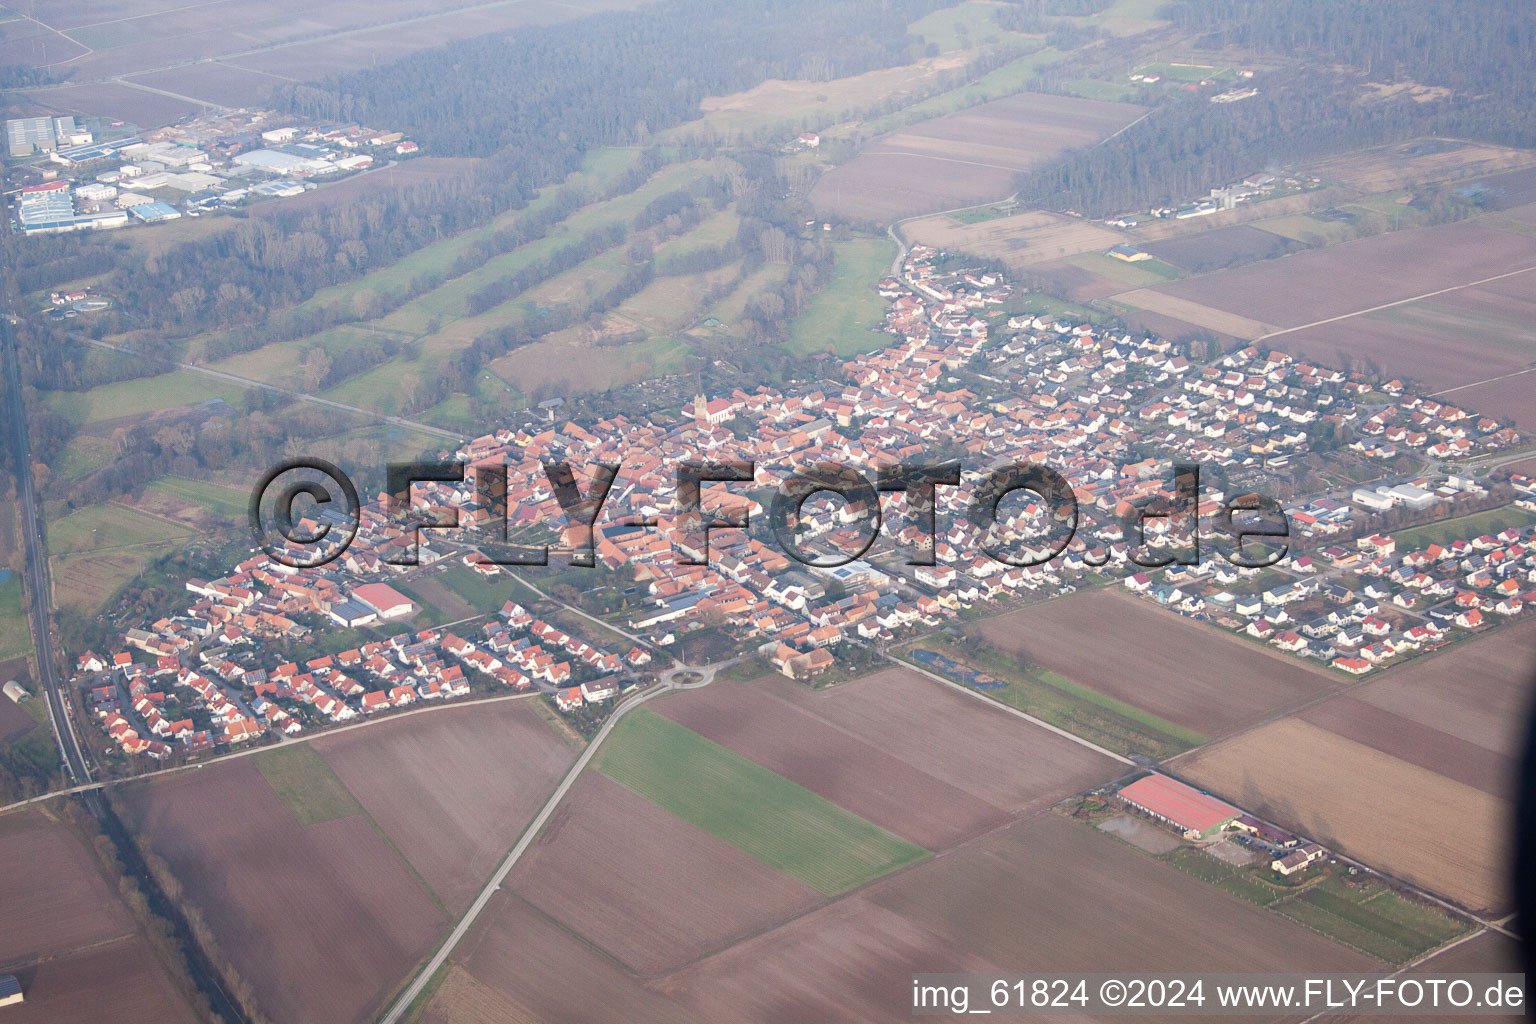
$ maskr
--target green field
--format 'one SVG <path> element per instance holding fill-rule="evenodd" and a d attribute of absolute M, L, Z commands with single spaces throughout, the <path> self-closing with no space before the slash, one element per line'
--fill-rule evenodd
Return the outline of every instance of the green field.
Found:
<path fill-rule="evenodd" d="M 218 517 L 235 522 L 244 522 L 248 514 L 250 493 L 242 489 L 212 482 L 195 480 L 182 477 L 169 476 L 161 478 L 147 485 L 146 490 L 164 495 L 207 508 Z"/>
<path fill-rule="evenodd" d="M 1255 222 L 1253 226 L 1288 239 L 1307 245 L 1318 247 L 1336 244 L 1359 236 L 1361 229 L 1355 220 L 1324 221 L 1307 214 L 1294 214 Z"/>
<path fill-rule="evenodd" d="M 109 439 L 90 435 L 77 435 L 68 442 L 52 468 L 54 479 L 71 480 L 84 477 L 114 461 L 116 450 Z"/>
<path fill-rule="evenodd" d="M 1007 683 L 1002 689 L 985 691 L 987 696 L 1072 732 L 1106 748 L 1128 754 L 1139 754 L 1160 759 L 1200 745 L 1208 740 L 1204 735 L 1087 687 L 1037 665 L 1023 670 L 995 649 L 978 644 L 959 645 L 943 638 L 929 638 L 920 645 L 990 674 Z"/>
<path fill-rule="evenodd" d="M 949 219 L 961 224 L 973 224 L 988 221 L 1009 215 L 1010 211 L 1006 211 L 998 205 L 989 205 L 976 208 L 954 212 L 947 215 Z"/>
<path fill-rule="evenodd" d="M 487 578 L 457 560 L 454 565 L 442 572 L 437 578 L 442 585 L 474 607 L 477 612 L 485 614 L 495 614 L 507 600 L 515 600 L 526 606 L 539 599 L 536 594 L 504 571 L 495 577 Z"/>
<path fill-rule="evenodd" d="M 1097 14 L 1074 20 L 1080 23 L 1099 27 L 1113 35 L 1120 36 L 1134 35 L 1166 23 L 1158 18 L 1158 11 L 1165 6 L 1164 0 L 1118 0 L 1107 9 Z"/>
<path fill-rule="evenodd" d="M 1025 37 L 1000 27 L 996 20 L 997 5 L 974 0 L 936 11 L 910 24 L 907 30 L 927 43 L 936 43 L 941 53 L 968 49 L 1005 40 L 1019 40 Z"/>
<path fill-rule="evenodd" d="M 48 392 L 46 401 L 51 410 L 78 424 L 84 425 L 196 404 L 218 398 L 237 408 L 241 405 L 245 389 L 234 384 L 217 381 L 185 371 L 175 371 L 167 374 L 112 383 L 81 392 L 58 391 Z"/>
<path fill-rule="evenodd" d="M 598 770 L 691 824 L 727 842 L 765 864 L 828 896 L 839 894 L 925 856 L 926 852 L 761 766 L 643 707 L 622 718 L 597 758 Z"/>
<path fill-rule="evenodd" d="M 428 245 L 407 255 L 395 263 L 370 272 L 358 279 L 321 290 L 294 308 L 306 310 L 337 306 L 350 301 L 360 292 L 381 295 L 400 294 L 408 287 L 412 279 L 423 274 L 446 273 L 456 260 L 478 242 L 487 239 L 498 230 L 514 224 L 519 218 L 538 212 L 553 201 L 562 186 L 554 185 L 541 189 L 528 205 L 519 210 L 508 211 L 489 224 Z M 634 152 L 628 149 L 610 147 L 589 151 L 581 169 L 586 183 L 599 192 L 619 177 L 633 160 Z M 204 338 L 193 339 L 188 355 L 195 361 L 200 357 Z"/>
<path fill-rule="evenodd" d="M 192 529 L 120 505 L 106 503 L 86 507 L 48 524 L 48 548 L 53 555 L 109 551 L 126 548 L 166 546 L 191 536 Z"/>
<path fill-rule="evenodd" d="M 886 341 L 870 330 L 882 324 L 888 305 L 876 292 L 876 284 L 888 274 L 894 251 L 891 243 L 884 239 L 855 239 L 836 244 L 836 265 L 828 284 L 810 300 L 790 328 L 789 350 L 799 356 L 828 351 L 844 356 L 880 348 Z"/>
<path fill-rule="evenodd" d="M 1129 288 L 1152 287 L 1178 278 L 1180 274 L 1177 268 L 1155 258 L 1130 263 L 1102 253 L 1091 253 L 1070 258 L 1067 262 L 1073 265 L 1122 284 Z"/>
<path fill-rule="evenodd" d="M 25 607 L 23 582 L 19 574 L 12 573 L 4 583 L 0 583 L 0 661 L 30 654 L 32 649 L 28 621 Z"/>
<path fill-rule="evenodd" d="M 1015 94 L 1034 85 L 1040 70 L 1066 58 L 1070 54 L 1050 47 L 1043 47 L 990 71 L 974 82 L 933 96 L 893 113 L 859 124 L 859 132 L 868 135 L 879 134 Z"/>
<path fill-rule="evenodd" d="M 1128 101 L 1133 91 L 1125 85 L 1096 79 L 1077 79 L 1063 83 L 1062 88 L 1068 94 L 1088 99 L 1116 102 Z"/>
<path fill-rule="evenodd" d="M 1425 549 L 1432 544 L 1446 545 L 1458 539 L 1472 540 L 1485 534 L 1494 534 L 1509 528 L 1525 527 L 1536 521 L 1536 515 L 1511 505 L 1492 509 L 1482 512 L 1397 531 L 1391 534 L 1399 551 L 1403 553 Z"/>
<path fill-rule="evenodd" d="M 1156 74 L 1166 80 L 1175 80 L 1183 82 L 1197 82 L 1231 73 L 1231 69 L 1222 69 L 1212 66 L 1183 63 L 1155 62 L 1136 69 L 1136 74 Z"/>
<path fill-rule="evenodd" d="M 309 743 L 292 743 L 253 756 L 255 765 L 280 799 L 287 805 L 302 825 L 309 825 L 365 813 L 361 805 Z"/>
<path fill-rule="evenodd" d="M 1221 861 L 1202 851 L 1189 846 L 1181 846 L 1165 858 L 1173 865 L 1188 874 L 1221 888 L 1239 898 L 1259 906 L 1270 906 L 1284 895 L 1281 890 L 1260 880 L 1250 869 L 1239 868 Z"/>
<path fill-rule="evenodd" d="M 730 295 L 723 298 L 705 312 L 703 319 L 713 318 L 725 325 L 733 325 L 740 321 L 748 303 L 753 297 L 773 290 L 783 283 L 788 271 L 787 264 L 766 264 L 744 280 Z"/>
<path fill-rule="evenodd" d="M 1407 962 L 1469 931 L 1470 923 L 1432 906 L 1403 896 L 1374 880 L 1359 889 L 1352 889 L 1335 876 L 1275 905 L 1275 911 L 1350 946 L 1395 966 Z"/>

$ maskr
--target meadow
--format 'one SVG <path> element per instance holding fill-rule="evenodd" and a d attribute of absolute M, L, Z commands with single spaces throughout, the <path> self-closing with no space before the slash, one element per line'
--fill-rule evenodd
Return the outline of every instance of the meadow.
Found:
<path fill-rule="evenodd" d="M 596 758 L 598 771 L 655 803 L 685 821 L 747 853 L 755 859 L 829 896 L 846 891 L 923 857 L 928 853 L 763 767 L 645 708 L 624 717 Z"/>

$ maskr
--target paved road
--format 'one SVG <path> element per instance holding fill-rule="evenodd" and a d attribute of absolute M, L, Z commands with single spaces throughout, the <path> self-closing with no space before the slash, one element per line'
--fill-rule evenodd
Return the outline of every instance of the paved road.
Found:
<path fill-rule="evenodd" d="M 549 799 L 432 958 L 420 968 L 415 977 L 381 1019 L 381 1024 L 397 1024 L 452 954 L 574 784 L 619 720 L 631 710 L 661 695 L 679 690 L 696 689 L 712 682 L 717 672 L 736 663 L 739 659 L 699 667 L 680 666 L 664 676 L 655 686 L 619 704 L 559 784 Z M 685 674 L 698 674 L 700 679 L 686 684 L 677 680 Z"/>
<path fill-rule="evenodd" d="M 215 379 L 248 387 L 258 388 L 299 400 L 339 410 L 358 414 L 390 424 L 404 426 L 460 443 L 468 439 L 461 435 L 427 424 L 395 416 L 383 415 L 375 411 L 348 405 L 314 395 L 282 388 L 272 384 L 195 364 L 178 362 L 170 364 L 177 369 Z M 138 354 L 131 349 L 75 334 L 72 339 L 103 349 L 126 354 Z"/>
<path fill-rule="evenodd" d="M 5 385 L 11 422 L 7 425 L 16 466 L 17 507 L 20 513 L 26 560 L 25 579 L 40 684 L 46 696 L 52 728 L 70 780 L 77 785 L 91 782 L 89 764 L 76 736 L 64 701 L 63 685 L 52 649 L 49 575 L 42 517 L 40 513 L 31 472 L 30 448 L 14 329 L 8 321 L 0 317 L 0 346 L 3 350 Z"/>

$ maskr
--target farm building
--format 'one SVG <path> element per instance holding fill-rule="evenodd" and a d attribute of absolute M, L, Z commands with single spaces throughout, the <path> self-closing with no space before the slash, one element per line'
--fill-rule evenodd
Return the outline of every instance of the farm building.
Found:
<path fill-rule="evenodd" d="M 351 595 L 354 600 L 377 612 L 380 618 L 388 619 L 410 615 L 414 610 L 414 605 L 409 599 L 384 583 L 371 583 L 356 587 Z"/>
<path fill-rule="evenodd" d="M 1299 841 L 1296 836 L 1265 823 L 1249 815 L 1241 815 L 1232 824 L 1233 828 L 1251 834 L 1272 845 L 1287 847 L 1293 846 Z"/>
<path fill-rule="evenodd" d="M 29 698 L 30 694 L 14 679 L 5 683 L 3 687 L 3 692 L 5 696 L 14 702 L 19 703 L 23 700 Z"/>
<path fill-rule="evenodd" d="M 1272 870 L 1287 876 L 1304 869 L 1325 856 L 1326 852 L 1323 848 L 1314 844 L 1308 843 L 1284 856 L 1273 859 L 1271 863 Z"/>
<path fill-rule="evenodd" d="M 1118 794 L 1126 803 L 1158 820 L 1173 826 L 1190 839 L 1206 838 L 1217 833 L 1242 813 L 1239 809 L 1187 785 L 1162 775 L 1151 774 L 1123 787 Z"/>
<path fill-rule="evenodd" d="M 1122 244 L 1115 246 L 1108 250 L 1108 255 L 1126 262 L 1134 262 L 1146 260 L 1151 258 L 1151 254 L 1127 245 Z"/>

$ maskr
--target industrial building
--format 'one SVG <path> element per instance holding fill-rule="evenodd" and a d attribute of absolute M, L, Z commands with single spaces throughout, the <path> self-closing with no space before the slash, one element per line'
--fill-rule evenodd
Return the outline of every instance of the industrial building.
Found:
<path fill-rule="evenodd" d="M 261 149 L 238 155 L 231 161 L 235 166 L 259 169 L 278 174 L 297 174 L 323 172 L 335 170 L 335 165 L 323 160 L 288 152 L 268 149 Z"/>
<path fill-rule="evenodd" d="M 73 116 L 43 117 L 10 119 L 6 123 L 8 154 L 14 158 L 29 156 L 37 152 L 53 152 L 57 147 L 85 145 L 92 142 L 92 134 L 79 125 Z"/>
<path fill-rule="evenodd" d="M 130 207 L 128 212 L 136 219 L 145 223 L 153 223 L 181 218 L 182 214 L 173 207 L 163 202 L 155 201 L 144 203 L 139 203 Z"/>
<path fill-rule="evenodd" d="M 381 619 L 395 618 L 409 615 L 415 610 L 411 600 L 386 584 L 380 583 L 369 583 L 355 588 L 351 596 L 353 600 L 375 611 Z"/>
<path fill-rule="evenodd" d="M 24 997 L 18 981 L 14 976 L 0 976 L 0 1007 L 23 1003 Z"/>
<path fill-rule="evenodd" d="M 1241 810 L 1183 783 L 1163 775 L 1151 774 L 1124 787 L 1117 793 L 1124 802 L 1157 820 L 1173 826 L 1189 839 L 1207 838 L 1216 834 L 1242 814 Z"/>

